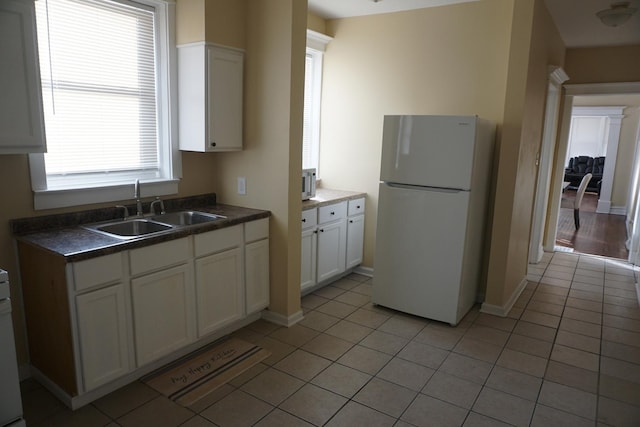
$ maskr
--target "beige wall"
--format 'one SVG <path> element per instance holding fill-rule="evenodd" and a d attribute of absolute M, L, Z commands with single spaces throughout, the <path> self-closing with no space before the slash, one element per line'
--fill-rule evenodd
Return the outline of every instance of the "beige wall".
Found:
<path fill-rule="evenodd" d="M 314 31 L 321 33 L 326 34 L 327 30 L 326 25 L 326 20 L 312 13 L 307 13 L 307 28 Z"/>
<path fill-rule="evenodd" d="M 222 45 L 243 49 L 246 43 L 246 24 L 247 0 L 177 0 L 176 15 L 176 41 L 178 45 L 194 42 L 205 41 Z"/>
<path fill-rule="evenodd" d="M 613 82 L 635 82 L 640 81 L 640 45 L 635 45 L 631 46 L 592 48 L 581 48 L 567 49 L 565 69 L 570 78 L 568 84 L 594 83 Z"/>
<path fill-rule="evenodd" d="M 219 201 L 230 204 L 271 210 L 273 215 L 270 222 L 271 310 L 286 317 L 300 311 L 300 227 L 301 203 L 299 195 L 299 179 L 301 171 L 303 94 L 307 12 L 306 1 L 294 0 L 248 0 L 245 67 L 245 102 L 244 151 L 235 153 L 221 153 L 216 166 Z M 246 177 L 247 194 L 243 196 L 236 194 L 237 176 Z"/>
<path fill-rule="evenodd" d="M 270 222 L 271 310 L 281 315 L 290 316 L 300 310 L 300 215 L 301 205 L 298 188 L 301 165 L 301 152 L 305 49 L 307 19 L 307 2 L 298 0 L 179 0 L 177 10 L 178 44 L 204 40 L 208 42 L 245 49 L 244 112 L 244 148 L 242 152 L 213 154 L 207 157 L 220 203 L 270 210 L 273 215 Z M 237 179 L 241 176 L 246 178 L 247 195 L 237 195 Z M 322 19 L 311 16 L 314 27 L 322 29 Z"/>
<path fill-rule="evenodd" d="M 613 184 L 611 201 L 612 207 L 627 207 L 629 187 L 631 178 L 636 142 L 640 125 L 640 94 L 635 94 L 631 95 L 589 96 L 575 96 L 573 106 L 625 106 L 624 117 L 622 121 L 618 151 L 616 158 L 616 166 Z"/>
<path fill-rule="evenodd" d="M 177 0 L 176 5 L 176 41 L 178 45 L 193 42 L 201 41 L 205 40 L 205 0 Z"/>
<path fill-rule="evenodd" d="M 374 256 L 383 115 L 388 114 L 445 114 L 478 115 L 499 124 L 502 120 L 508 65 L 508 51 L 512 0 L 471 3 L 406 12 L 327 21 L 328 34 L 334 37 L 327 47 L 324 65 L 320 172 L 323 187 L 367 192 L 364 266 L 374 267 Z"/>
<path fill-rule="evenodd" d="M 537 175 L 536 154 L 540 149 L 549 65 L 564 65 L 564 46 L 549 14 L 541 0 L 529 1 L 519 1 L 515 3 L 510 52 L 511 58 L 509 72 L 508 93 L 506 99 L 503 131 L 502 135 L 493 222 L 489 268 L 487 279 L 486 303 L 502 307 L 511 299 L 526 276 L 534 193 Z"/>

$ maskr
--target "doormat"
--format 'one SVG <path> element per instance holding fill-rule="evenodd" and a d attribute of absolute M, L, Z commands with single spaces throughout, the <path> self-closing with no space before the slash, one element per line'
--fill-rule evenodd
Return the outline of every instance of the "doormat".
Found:
<path fill-rule="evenodd" d="M 232 379 L 246 371 L 271 355 L 269 351 L 255 345 L 236 338 L 231 338 L 223 341 L 210 348 L 202 350 L 158 371 L 154 372 L 141 380 L 145 383 L 170 399 L 184 406 L 189 406 Z"/>

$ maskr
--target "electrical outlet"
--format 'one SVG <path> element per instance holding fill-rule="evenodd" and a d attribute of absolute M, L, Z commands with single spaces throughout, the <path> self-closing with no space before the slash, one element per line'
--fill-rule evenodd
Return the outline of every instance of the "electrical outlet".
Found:
<path fill-rule="evenodd" d="M 246 195 L 246 178 L 244 177 L 238 177 L 237 180 L 237 191 L 239 195 Z"/>

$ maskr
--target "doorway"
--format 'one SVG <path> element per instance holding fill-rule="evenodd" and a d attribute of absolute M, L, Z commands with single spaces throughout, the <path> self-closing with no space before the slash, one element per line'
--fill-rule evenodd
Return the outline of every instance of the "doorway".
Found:
<path fill-rule="evenodd" d="M 564 250 L 628 260 L 627 239 L 625 222 L 628 211 L 627 195 L 629 191 L 635 144 L 635 131 L 638 127 L 640 104 L 640 95 L 625 95 L 590 95 L 574 97 L 566 156 L 564 162 L 565 167 L 573 166 L 564 176 L 564 183 L 571 182 L 562 193 L 558 223 L 556 233 L 556 250 Z M 579 208 L 580 229 L 574 225 L 574 203 L 580 178 L 586 172 L 593 172 Z"/>
<path fill-rule="evenodd" d="M 561 251 L 573 251 L 625 259 L 635 238 L 636 244 L 640 249 L 640 228 L 633 226 L 637 211 L 638 195 L 637 177 L 638 171 L 636 150 L 638 145 L 640 114 L 640 83 L 619 83 L 613 84 L 565 85 L 564 105 L 561 116 L 558 143 L 553 162 L 553 177 L 548 195 L 548 218 L 543 246 L 546 252 Z M 564 195 L 563 188 L 565 160 L 567 153 L 572 111 L 576 97 L 582 105 L 608 105 L 625 106 L 624 119 L 633 123 L 622 126 L 620 153 L 617 157 L 618 161 L 603 177 L 603 186 L 607 177 L 608 205 L 593 200 L 593 196 L 587 196 L 581 209 L 581 229 L 576 233 L 573 224 L 573 210 L 570 204 L 570 195 Z M 617 250 L 595 249 L 588 243 L 588 239 L 600 241 L 601 246 L 607 246 L 603 242 L 618 240 L 620 246 Z M 594 203 L 597 211 L 608 209 L 607 213 L 591 212 Z M 570 213 L 569 220 L 562 210 L 568 208 Z M 576 241 L 579 236 L 583 238 L 578 247 Z M 556 245 L 557 240 L 563 241 Z M 593 226 L 587 226 L 591 221 Z"/>

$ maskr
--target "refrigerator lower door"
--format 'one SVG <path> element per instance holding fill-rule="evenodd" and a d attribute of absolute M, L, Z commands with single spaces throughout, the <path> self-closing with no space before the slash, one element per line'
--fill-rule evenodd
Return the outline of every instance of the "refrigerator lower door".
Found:
<path fill-rule="evenodd" d="M 462 273 L 469 200 L 469 192 L 446 190 L 430 190 L 380 183 L 374 268 L 372 302 L 377 304 L 415 315 L 456 325 L 458 321 L 458 305 Z"/>

